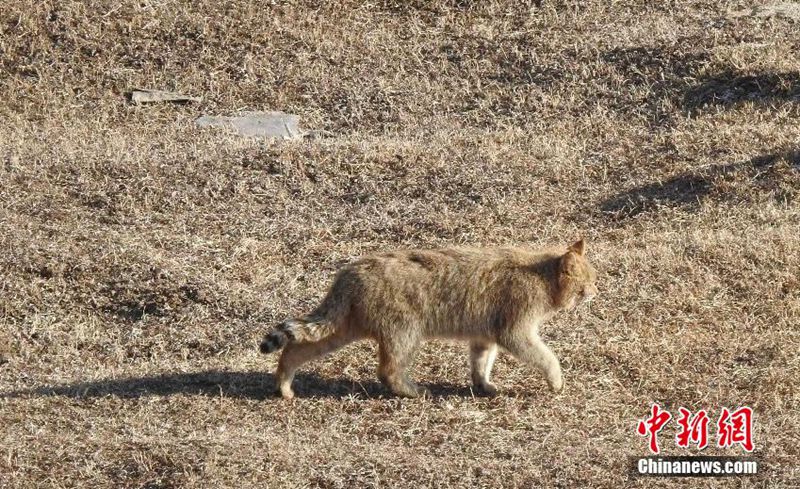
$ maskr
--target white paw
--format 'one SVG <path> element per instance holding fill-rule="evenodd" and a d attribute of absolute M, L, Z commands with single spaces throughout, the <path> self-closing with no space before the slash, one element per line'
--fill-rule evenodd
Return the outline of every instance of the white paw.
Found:
<path fill-rule="evenodd" d="M 555 393 L 559 393 L 563 391 L 564 384 L 562 379 L 560 375 L 559 376 L 552 379 L 548 381 L 550 389 Z"/>
<path fill-rule="evenodd" d="M 286 400 L 290 400 L 294 398 L 295 395 L 293 390 L 289 387 L 284 387 L 282 386 L 280 390 L 282 398 Z"/>

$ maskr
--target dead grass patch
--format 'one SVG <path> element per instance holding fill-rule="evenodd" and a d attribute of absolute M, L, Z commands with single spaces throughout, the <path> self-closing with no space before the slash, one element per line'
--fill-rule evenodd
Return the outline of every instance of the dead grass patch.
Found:
<path fill-rule="evenodd" d="M 757 414 L 755 441 L 765 478 L 691 481 L 694 486 L 795 486 L 797 482 L 800 272 L 796 25 L 783 18 L 728 17 L 716 2 L 657 3 L 353 2 L 218 3 L 21 1 L 0 6 L 0 282 L 0 486 L 263 487 L 485 486 L 602 487 L 671 485 L 671 481 L 630 479 L 626 457 L 645 453 L 645 443 L 633 430 L 652 402 L 695 409 L 751 405 Z M 414 375 L 436 393 L 432 400 L 395 400 L 376 382 L 374 345 L 360 343 L 308 368 L 298 380 L 299 400 L 287 404 L 271 396 L 275 358 L 258 357 L 256 343 L 270 323 L 307 309 L 322 295 L 334 270 L 345 261 L 375 250 L 431 246 L 559 243 L 585 235 L 601 276 L 601 294 L 590 309 L 559 317 L 543 331 L 565 366 L 566 393 L 553 398 L 538 376 L 504 355 L 495 367 L 500 397 L 475 397 L 468 386 L 465 347 L 437 342 L 425 346 Z M 197 115 L 241 110 L 281 110 L 301 114 L 305 127 L 327 131 L 331 138 L 269 144 L 193 127 Z M 134 106 L 124 96 L 133 87 L 152 87 L 204 97 L 200 104 Z M 683 453 L 664 437 L 666 454 Z"/>

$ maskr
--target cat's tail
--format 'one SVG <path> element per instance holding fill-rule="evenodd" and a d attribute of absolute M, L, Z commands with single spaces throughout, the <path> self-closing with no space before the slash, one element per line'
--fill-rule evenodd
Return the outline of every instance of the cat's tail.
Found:
<path fill-rule="evenodd" d="M 265 354 L 277 351 L 291 343 L 313 342 L 318 341 L 334 333 L 340 327 L 348 327 L 353 295 L 360 290 L 357 286 L 358 283 L 351 269 L 345 268 L 338 273 L 331 287 L 320 305 L 310 313 L 300 318 L 286 320 L 276 326 L 265 336 L 260 345 L 260 351 Z"/>
<path fill-rule="evenodd" d="M 312 342 L 317 341 L 329 335 L 334 332 L 335 326 L 324 317 L 307 316 L 302 318 L 286 320 L 279 324 L 265 336 L 260 345 L 260 352 L 264 354 L 268 354 L 279 350 L 290 343 Z"/>

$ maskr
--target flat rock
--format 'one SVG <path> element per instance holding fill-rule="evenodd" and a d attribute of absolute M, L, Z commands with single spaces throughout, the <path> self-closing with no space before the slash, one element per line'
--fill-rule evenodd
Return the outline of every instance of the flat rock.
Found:
<path fill-rule="evenodd" d="M 772 18 L 772 17 L 788 19 L 796 21 L 800 21 L 800 3 L 792 2 L 777 2 L 779 3 L 768 4 L 759 6 L 749 9 L 733 12 L 731 16 L 735 18 L 738 17 L 752 16 L 762 18 Z"/>
<path fill-rule="evenodd" d="M 149 89 L 134 89 L 130 95 L 133 102 L 137 104 L 160 102 L 176 102 L 180 103 L 185 102 L 200 102 L 201 98 L 173 92 Z"/>
<path fill-rule="evenodd" d="M 199 127 L 228 127 L 233 129 L 243 136 L 279 139 L 300 139 L 308 133 L 299 128 L 299 116 L 280 112 L 248 112 L 234 116 L 203 116 L 194 121 Z"/>

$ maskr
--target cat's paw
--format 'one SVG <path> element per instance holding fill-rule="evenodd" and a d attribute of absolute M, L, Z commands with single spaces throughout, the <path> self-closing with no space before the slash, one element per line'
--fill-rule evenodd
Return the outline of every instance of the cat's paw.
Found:
<path fill-rule="evenodd" d="M 477 389 L 481 394 L 492 397 L 497 395 L 498 391 L 497 387 L 493 383 L 485 382 L 477 385 L 476 386 Z"/>
<path fill-rule="evenodd" d="M 562 392 L 564 387 L 564 384 L 561 375 L 552 379 L 548 380 L 548 383 L 551 391 L 556 394 Z"/>
<path fill-rule="evenodd" d="M 416 398 L 432 398 L 431 392 L 426 388 L 416 385 L 417 384 L 408 383 L 408 384 L 397 386 L 393 386 L 391 389 L 396 396 L 413 399 Z"/>
<path fill-rule="evenodd" d="M 294 398 L 295 394 L 293 390 L 290 386 L 281 386 L 279 390 L 281 397 L 286 400 L 290 400 Z"/>

